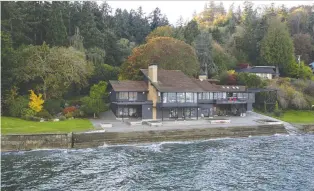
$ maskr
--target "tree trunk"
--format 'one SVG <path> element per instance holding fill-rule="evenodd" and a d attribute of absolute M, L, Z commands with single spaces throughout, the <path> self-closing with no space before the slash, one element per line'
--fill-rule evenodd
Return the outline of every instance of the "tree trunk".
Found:
<path fill-rule="evenodd" d="M 96 118 L 96 114 L 94 112 L 94 120 Z"/>
<path fill-rule="evenodd" d="M 43 95 L 45 101 L 47 97 L 46 92 L 46 83 L 44 81 L 43 90 Z"/>

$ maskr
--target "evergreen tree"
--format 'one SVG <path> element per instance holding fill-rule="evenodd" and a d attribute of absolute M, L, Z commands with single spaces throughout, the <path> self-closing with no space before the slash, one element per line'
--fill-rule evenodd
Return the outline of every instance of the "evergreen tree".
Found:
<path fill-rule="evenodd" d="M 199 31 L 197 22 L 195 20 L 191 20 L 193 21 L 190 21 L 187 25 L 184 30 L 184 38 L 186 42 L 187 43 L 191 45 L 193 41 L 194 41 L 196 36 L 200 34 L 200 31 Z"/>
<path fill-rule="evenodd" d="M 153 30 L 158 27 L 161 26 L 168 25 L 169 23 L 169 22 L 166 16 L 162 15 L 160 9 L 157 7 L 150 15 L 149 20 L 150 18 L 150 24 L 151 30 Z"/>
<path fill-rule="evenodd" d="M 273 18 L 270 22 L 270 24 L 266 34 L 262 42 L 261 51 L 261 55 L 268 65 L 275 65 L 277 69 L 278 67 L 282 69 L 282 71 L 279 71 L 284 73 L 287 75 L 292 72 L 293 68 L 294 58 L 294 51 L 293 42 L 290 36 L 287 28 L 285 24 L 280 22 L 281 21 L 277 18 Z"/>
<path fill-rule="evenodd" d="M 210 35 L 207 31 L 203 31 L 196 37 L 195 42 L 195 46 L 196 52 L 200 65 L 201 73 L 205 73 L 207 76 L 210 75 L 217 73 L 217 68 L 212 58 L 212 44 Z"/>
<path fill-rule="evenodd" d="M 66 28 L 63 21 L 62 12 L 59 6 L 58 5 L 59 2 L 52 2 L 52 11 L 50 15 L 50 19 L 49 26 L 47 33 L 48 33 L 47 36 L 49 39 L 48 43 L 55 46 L 63 46 L 67 44 L 67 33 Z"/>

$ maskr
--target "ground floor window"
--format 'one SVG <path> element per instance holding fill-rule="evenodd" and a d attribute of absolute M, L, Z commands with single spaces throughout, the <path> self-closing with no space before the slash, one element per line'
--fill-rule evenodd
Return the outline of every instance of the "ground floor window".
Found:
<path fill-rule="evenodd" d="M 178 118 L 178 113 L 176 108 L 172 109 L 170 109 L 169 112 L 169 118 Z"/>
<path fill-rule="evenodd" d="M 196 108 L 184 108 L 184 118 L 192 118 L 197 117 L 197 113 Z"/>
<path fill-rule="evenodd" d="M 140 112 L 138 108 L 134 107 L 119 107 L 117 110 L 117 116 L 120 117 L 140 117 L 139 111 Z"/>
<path fill-rule="evenodd" d="M 202 112 L 203 117 L 209 117 L 209 109 L 207 108 L 204 109 L 203 107 Z"/>

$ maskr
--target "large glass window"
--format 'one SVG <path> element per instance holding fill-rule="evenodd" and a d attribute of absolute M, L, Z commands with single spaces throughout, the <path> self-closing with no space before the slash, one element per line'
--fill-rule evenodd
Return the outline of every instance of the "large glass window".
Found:
<path fill-rule="evenodd" d="M 129 108 L 129 116 L 133 117 L 137 117 L 137 109 L 135 108 Z"/>
<path fill-rule="evenodd" d="M 167 98 L 168 94 L 167 93 L 163 93 L 163 103 L 167 103 L 168 99 L 168 96 Z"/>
<path fill-rule="evenodd" d="M 197 103 L 197 93 L 194 93 L 194 103 Z"/>
<path fill-rule="evenodd" d="M 167 93 L 168 97 L 168 103 L 176 103 L 176 93 Z"/>
<path fill-rule="evenodd" d="M 210 96 L 210 100 L 213 100 L 213 93 L 211 91 Z"/>
<path fill-rule="evenodd" d="M 243 97 L 246 98 L 248 98 L 248 93 L 243 93 Z"/>
<path fill-rule="evenodd" d="M 213 92 L 213 96 L 214 100 L 217 100 L 217 93 L 215 92 L 214 94 Z"/>
<path fill-rule="evenodd" d="M 222 92 L 218 92 L 217 95 L 218 93 L 218 99 L 222 99 L 223 97 Z"/>
<path fill-rule="evenodd" d="M 194 99 L 193 98 L 193 93 L 186 93 L 186 102 L 189 103 L 193 103 Z"/>
<path fill-rule="evenodd" d="M 130 101 L 134 101 L 137 100 L 137 92 L 129 92 L 129 99 Z"/>
<path fill-rule="evenodd" d="M 209 92 L 205 92 L 204 94 L 203 92 L 203 99 L 204 99 L 208 100 L 209 98 Z"/>
<path fill-rule="evenodd" d="M 202 93 L 198 93 L 198 99 L 201 100 L 202 98 Z"/>
<path fill-rule="evenodd" d="M 177 109 L 170 109 L 169 112 L 169 118 L 178 118 L 178 116 Z"/>
<path fill-rule="evenodd" d="M 128 98 L 128 92 L 119 92 L 118 95 L 118 99 L 123 99 L 127 100 Z"/>
<path fill-rule="evenodd" d="M 184 94 L 186 93 L 177 93 L 177 102 L 180 103 L 184 103 L 185 101 L 185 95 Z"/>
<path fill-rule="evenodd" d="M 226 99 L 227 97 L 227 93 L 225 92 L 223 92 L 223 99 Z"/>

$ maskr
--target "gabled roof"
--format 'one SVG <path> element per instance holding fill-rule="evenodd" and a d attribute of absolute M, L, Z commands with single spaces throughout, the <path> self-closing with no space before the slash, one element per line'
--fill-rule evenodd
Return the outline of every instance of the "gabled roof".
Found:
<path fill-rule="evenodd" d="M 253 67 L 241 69 L 237 69 L 234 71 L 239 72 L 255 73 L 262 73 L 275 74 L 274 68 L 273 67 L 263 66 L 259 66 L 257 67 Z"/>
<path fill-rule="evenodd" d="M 212 80 L 202 80 L 191 78 L 187 76 L 182 72 L 179 70 L 170 70 L 158 69 L 157 74 L 158 83 L 152 83 L 153 85 L 158 91 L 163 92 L 201 92 L 216 91 L 233 92 L 237 92 L 244 91 L 246 90 L 245 86 L 235 86 L 227 85 L 225 86 L 221 85 L 217 85 L 210 82 Z M 141 69 L 141 70 L 145 76 L 149 79 L 148 74 L 148 70 L 146 69 Z"/>
<path fill-rule="evenodd" d="M 158 69 L 157 74 L 158 83 L 152 83 L 153 85 L 158 91 L 163 92 L 203 92 L 202 88 L 197 85 L 191 78 L 185 75 L 182 71 L 178 70 L 170 70 Z M 142 73 L 149 79 L 148 74 L 148 69 L 141 69 Z"/>
<path fill-rule="evenodd" d="M 114 90 L 115 91 L 134 91 L 141 92 L 148 91 L 148 89 L 147 84 L 143 81 L 132 81 L 128 80 L 122 81 L 109 80 L 109 82 Z"/>

